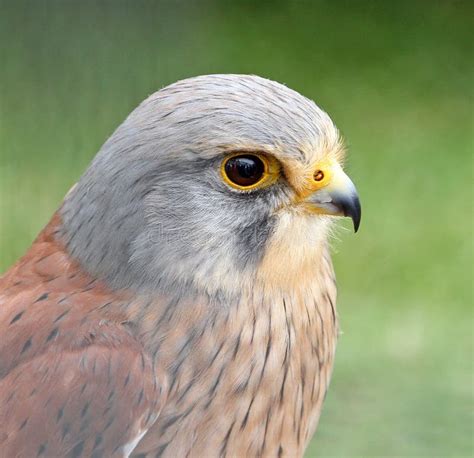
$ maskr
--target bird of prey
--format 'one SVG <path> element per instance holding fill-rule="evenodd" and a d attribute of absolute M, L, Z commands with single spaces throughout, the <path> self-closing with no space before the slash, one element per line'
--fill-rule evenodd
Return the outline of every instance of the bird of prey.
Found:
<path fill-rule="evenodd" d="M 206 457 L 301 456 L 316 427 L 331 374 L 338 331 L 335 278 L 328 249 L 328 237 L 334 216 L 351 216 L 357 231 L 361 212 L 355 187 L 342 168 L 344 150 L 337 130 L 329 116 L 308 99 L 281 84 L 255 76 L 233 75 L 209 75 L 183 80 L 157 91 L 136 108 L 109 138 L 24 256 L 0 278 L 0 455 L 7 457 Z"/>

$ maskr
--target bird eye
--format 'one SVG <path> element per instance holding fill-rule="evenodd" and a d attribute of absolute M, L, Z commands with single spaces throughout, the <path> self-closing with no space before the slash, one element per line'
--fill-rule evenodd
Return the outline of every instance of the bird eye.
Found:
<path fill-rule="evenodd" d="M 240 189 L 247 189 L 252 188 L 263 180 L 267 172 L 268 166 L 263 157 L 252 154 L 241 154 L 227 158 L 223 165 L 223 172 L 224 176 L 230 184 Z"/>
<path fill-rule="evenodd" d="M 314 180 L 318 182 L 322 181 L 324 178 L 324 174 L 321 170 L 317 170 L 314 174 Z"/>

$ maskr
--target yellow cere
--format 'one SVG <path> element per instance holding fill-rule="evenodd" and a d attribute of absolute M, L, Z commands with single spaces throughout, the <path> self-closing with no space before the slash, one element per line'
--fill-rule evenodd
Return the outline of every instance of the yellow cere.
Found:
<path fill-rule="evenodd" d="M 334 174 L 334 168 L 339 166 L 333 158 L 324 160 L 312 165 L 311 167 L 307 169 L 303 176 L 298 178 L 299 182 L 297 186 L 294 186 L 297 191 L 298 197 L 303 199 L 318 190 L 325 187 L 330 184 Z"/>

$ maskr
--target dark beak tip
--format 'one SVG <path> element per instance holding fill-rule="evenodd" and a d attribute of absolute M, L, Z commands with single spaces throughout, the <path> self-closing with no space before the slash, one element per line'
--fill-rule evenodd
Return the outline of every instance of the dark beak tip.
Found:
<path fill-rule="evenodd" d="M 357 233 L 360 225 L 360 217 L 359 219 L 355 219 L 353 218 L 354 233 Z"/>
<path fill-rule="evenodd" d="M 360 226 L 361 218 L 361 208 L 359 198 L 355 193 L 350 199 L 340 202 L 341 207 L 343 208 L 343 212 L 346 217 L 350 217 L 353 222 L 354 231 L 356 234 Z"/>
<path fill-rule="evenodd" d="M 337 212 L 332 214 L 334 214 L 351 218 L 353 223 L 354 232 L 357 233 L 360 225 L 361 219 L 361 207 L 359 198 L 357 193 L 355 190 L 351 192 L 334 192 L 330 194 L 331 200 L 331 204 L 336 208 Z"/>
<path fill-rule="evenodd" d="M 357 233 L 358 230 L 360 225 L 361 219 L 361 208 L 359 198 L 356 196 L 355 198 L 352 215 L 351 216 L 353 221 L 354 229 L 354 233 Z"/>

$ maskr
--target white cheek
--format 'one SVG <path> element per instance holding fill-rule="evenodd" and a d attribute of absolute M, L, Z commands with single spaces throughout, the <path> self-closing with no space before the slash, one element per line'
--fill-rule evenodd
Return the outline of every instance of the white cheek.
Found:
<path fill-rule="evenodd" d="M 277 227 L 273 237 L 272 243 L 278 244 L 283 254 L 289 255 L 292 253 L 299 258 L 311 256 L 315 252 L 319 252 L 321 244 L 326 241 L 330 223 L 329 218 L 325 216 L 311 215 L 305 213 L 301 213 L 296 210 L 281 213 Z"/>
<path fill-rule="evenodd" d="M 274 232 L 268 242 L 263 261 L 259 266 L 257 274 L 261 282 L 273 288 L 289 290 L 293 291 L 297 288 L 308 287 L 316 281 L 321 264 L 322 255 L 326 247 L 330 222 L 328 217 L 317 215 L 309 215 L 294 209 L 280 213 Z"/>

